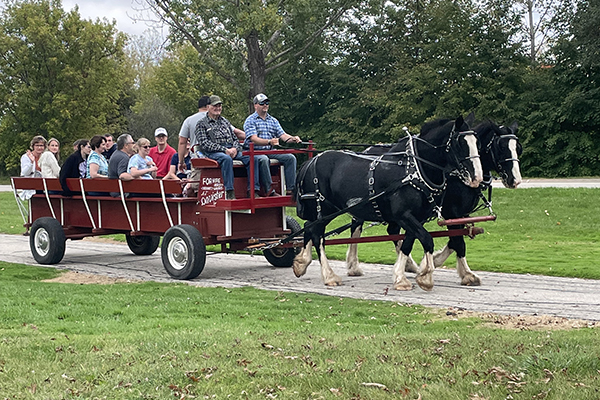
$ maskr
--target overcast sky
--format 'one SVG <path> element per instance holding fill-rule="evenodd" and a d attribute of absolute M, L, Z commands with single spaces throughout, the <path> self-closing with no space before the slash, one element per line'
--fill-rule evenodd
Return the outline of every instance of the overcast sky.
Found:
<path fill-rule="evenodd" d="M 79 7 L 79 12 L 82 18 L 86 19 L 107 18 L 109 22 L 116 20 L 117 29 L 129 34 L 141 35 L 149 28 L 148 23 L 141 21 L 134 22 L 132 18 L 140 15 L 139 10 L 144 2 L 141 0 L 63 0 L 62 2 L 64 11 L 71 11 L 77 4 Z"/>

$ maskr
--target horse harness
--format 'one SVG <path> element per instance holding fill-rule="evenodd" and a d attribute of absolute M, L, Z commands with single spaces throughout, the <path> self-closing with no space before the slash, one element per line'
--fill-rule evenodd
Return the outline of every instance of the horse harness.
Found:
<path fill-rule="evenodd" d="M 422 158 L 418 154 L 415 142 L 419 140 L 432 147 L 437 147 L 414 135 L 407 135 L 406 151 L 400 152 L 388 152 L 378 156 L 372 156 L 346 151 L 350 156 L 371 160 L 368 172 L 368 197 L 354 201 L 342 210 L 324 197 L 319 188 L 319 181 L 316 173 L 316 165 L 319 158 L 323 153 L 316 156 L 311 160 L 308 167 L 313 173 L 314 193 L 299 193 L 299 199 L 304 200 L 316 200 L 317 219 L 322 219 L 322 202 L 327 204 L 339 210 L 326 218 L 331 219 L 348 212 L 353 208 L 371 203 L 374 211 L 378 218 L 384 220 L 377 201 L 380 197 L 394 193 L 402 187 L 408 185 L 421 192 L 425 195 L 431 205 L 432 204 L 438 218 L 441 218 L 441 206 L 447 184 L 446 177 L 447 169 Z M 392 164 L 405 167 L 405 175 L 403 179 L 379 193 L 375 192 L 375 171 L 381 163 Z M 439 184 L 432 183 L 422 171 L 421 163 L 425 164 L 443 171 L 443 182 Z M 456 164 L 461 166 L 460 160 L 451 150 L 451 144 L 460 135 L 476 134 L 472 131 L 465 131 L 457 132 L 453 130 L 445 146 L 445 151 L 453 156 Z M 398 161 L 385 160 L 384 157 L 401 156 Z M 466 157 L 465 159 L 477 158 L 479 155 Z M 459 170 L 459 174 L 464 173 Z"/>

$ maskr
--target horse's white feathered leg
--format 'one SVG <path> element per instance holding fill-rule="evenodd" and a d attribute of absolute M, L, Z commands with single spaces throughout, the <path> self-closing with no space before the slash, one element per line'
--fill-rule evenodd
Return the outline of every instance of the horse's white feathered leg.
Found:
<path fill-rule="evenodd" d="M 426 252 L 421 263 L 419 272 L 416 278 L 417 283 L 423 290 L 430 291 L 433 289 L 433 274 L 434 270 L 433 257 L 432 253 Z"/>
<path fill-rule="evenodd" d="M 293 268 L 294 274 L 298 277 L 303 276 L 306 272 L 308 266 L 312 261 L 312 240 L 305 245 L 301 252 L 296 255 L 293 262 Z"/>
<path fill-rule="evenodd" d="M 470 286 L 481 286 L 481 281 L 479 277 L 471 271 L 468 265 L 465 257 L 457 258 L 457 272 L 461 280 L 461 285 Z"/>
<path fill-rule="evenodd" d="M 348 272 L 348 276 L 362 276 L 363 272 L 359 266 L 359 262 L 357 253 L 357 249 L 358 245 L 354 243 L 349 245 L 346 256 L 346 260 Z M 362 229 L 358 228 L 352 233 L 352 238 L 360 238 Z"/>
<path fill-rule="evenodd" d="M 418 265 L 410 254 L 407 261 L 406 260 L 405 268 L 405 272 L 418 273 L 419 268 Z M 401 248 L 403 241 L 399 240 L 396 245 L 395 249 L 398 256 L 401 252 Z"/>
<path fill-rule="evenodd" d="M 433 259 L 434 267 L 436 268 L 440 267 L 444 265 L 444 263 L 448 258 L 454 251 L 453 249 L 449 248 L 450 247 L 446 244 L 444 248 L 433 253 Z"/>
<path fill-rule="evenodd" d="M 334 273 L 328 262 L 328 260 L 325 253 L 323 244 L 321 244 L 319 250 L 320 248 L 319 255 L 319 259 L 321 266 L 321 273 L 324 284 L 328 286 L 339 286 L 343 283 L 340 277 Z"/>
<path fill-rule="evenodd" d="M 393 286 L 395 290 L 400 290 L 407 291 L 412 289 L 412 284 L 408 280 L 404 274 L 408 256 L 401 252 L 399 252 L 397 260 L 394 265 L 393 270 Z"/>

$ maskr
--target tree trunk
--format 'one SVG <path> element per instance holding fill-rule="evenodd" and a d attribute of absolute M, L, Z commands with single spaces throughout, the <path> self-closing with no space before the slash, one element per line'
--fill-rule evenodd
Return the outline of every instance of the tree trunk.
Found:
<path fill-rule="evenodd" d="M 266 72 L 264 55 L 260 47 L 258 35 L 257 31 L 252 31 L 245 39 L 248 51 L 248 60 L 247 60 L 251 86 L 248 99 L 251 100 L 256 94 L 265 92 L 265 84 Z M 254 111 L 251 103 L 250 105 L 251 111 Z"/>

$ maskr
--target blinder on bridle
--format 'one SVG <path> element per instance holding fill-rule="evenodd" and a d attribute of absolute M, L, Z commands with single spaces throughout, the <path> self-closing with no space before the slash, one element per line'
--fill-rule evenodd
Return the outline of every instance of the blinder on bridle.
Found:
<path fill-rule="evenodd" d="M 507 134 L 495 135 L 492 141 L 488 145 L 486 151 L 490 153 L 497 170 L 503 180 L 508 180 L 508 174 L 507 170 L 502 165 L 509 162 L 515 162 L 520 163 L 519 157 L 522 153 L 523 149 L 521 144 L 518 138 L 514 133 Z M 500 140 L 507 140 L 509 141 L 514 139 L 516 142 L 517 157 L 512 157 L 512 153 L 510 157 L 502 158 L 499 153 L 500 151 Z"/>
<path fill-rule="evenodd" d="M 471 130 L 463 131 L 457 131 L 454 126 L 446 146 L 446 152 L 451 155 L 451 163 L 454 164 L 454 168 L 457 172 L 453 175 L 457 176 L 464 181 L 470 180 L 471 175 L 466 164 L 467 162 L 480 157 L 479 155 L 480 145 L 475 132 Z M 478 154 L 473 156 L 469 155 L 460 159 L 456 149 L 459 148 L 459 140 L 467 136 L 475 136 L 478 149 Z"/>

